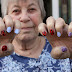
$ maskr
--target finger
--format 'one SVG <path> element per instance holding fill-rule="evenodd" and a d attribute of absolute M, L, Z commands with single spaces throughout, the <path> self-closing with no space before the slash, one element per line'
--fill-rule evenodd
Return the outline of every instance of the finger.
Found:
<path fill-rule="evenodd" d="M 69 25 L 68 30 L 68 35 L 69 37 L 72 36 L 72 21 Z"/>
<path fill-rule="evenodd" d="M 5 25 L 1 17 L 0 19 L 0 35 L 4 29 L 5 32 Z"/>
<path fill-rule="evenodd" d="M 63 46 L 58 46 L 54 48 L 53 48 L 51 52 L 51 56 L 56 59 L 63 59 L 71 57 L 70 56 L 69 49 L 68 51 L 67 47 Z"/>
<path fill-rule="evenodd" d="M 70 25 L 66 24 L 65 23 L 63 30 L 63 35 L 61 36 L 66 37 L 64 36 L 68 37 L 68 26 Z"/>
<path fill-rule="evenodd" d="M 38 27 L 38 31 L 42 34 L 40 35 L 46 36 L 47 32 L 47 29 L 46 24 L 42 23 L 40 23 Z"/>
<path fill-rule="evenodd" d="M 55 19 L 53 17 L 49 17 L 46 21 L 48 32 L 52 35 L 54 35 L 55 31 Z"/>
<path fill-rule="evenodd" d="M 14 47 L 11 43 L 7 43 L 0 46 L 0 57 L 2 57 L 10 55 L 14 52 Z"/>
<path fill-rule="evenodd" d="M 14 23 L 14 33 L 19 34 L 19 33 L 21 29 L 21 22 L 19 20 L 15 20 Z"/>
<path fill-rule="evenodd" d="M 3 18 L 3 22 L 4 21 L 7 32 L 9 33 L 13 30 L 13 26 L 14 24 L 12 18 L 8 15 L 7 15 Z"/>
<path fill-rule="evenodd" d="M 63 29 L 65 25 L 65 21 L 61 18 L 58 18 L 56 21 L 55 27 L 57 34 L 58 37 L 60 37 L 63 32 Z"/>

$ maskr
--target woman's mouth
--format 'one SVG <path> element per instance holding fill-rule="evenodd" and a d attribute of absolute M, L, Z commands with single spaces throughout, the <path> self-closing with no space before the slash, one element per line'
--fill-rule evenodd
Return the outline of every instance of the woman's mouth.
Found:
<path fill-rule="evenodd" d="M 34 28 L 32 27 L 24 27 L 20 29 L 24 30 L 32 30 Z"/>

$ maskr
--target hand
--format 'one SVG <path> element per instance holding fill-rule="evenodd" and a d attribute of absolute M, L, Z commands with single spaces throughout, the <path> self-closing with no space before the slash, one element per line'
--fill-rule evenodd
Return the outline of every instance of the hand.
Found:
<path fill-rule="evenodd" d="M 68 58 L 72 58 L 72 36 L 69 35 L 72 35 L 72 34 L 68 32 L 72 32 L 72 21 L 68 26 L 62 18 L 58 18 L 56 21 L 53 17 L 49 17 L 48 19 L 47 17 L 46 24 L 43 23 L 39 24 L 38 29 L 41 34 L 46 36 L 47 40 L 48 40 L 52 47 L 51 56 L 56 59 L 63 59 Z"/>
<path fill-rule="evenodd" d="M 2 18 L 0 18 L 0 57 L 4 57 L 4 56 L 7 56 L 13 53 L 14 50 L 14 46 L 12 45 L 12 42 L 16 34 L 16 33 L 14 33 L 15 29 L 20 29 L 17 31 L 18 33 L 17 34 L 20 32 L 21 25 L 20 22 L 17 19 L 16 21 L 12 20 L 12 18 L 10 16 L 6 15 L 3 19 Z M 10 28 L 10 27 L 12 27 Z M 9 28 L 8 27 L 9 27 Z M 7 28 L 8 28 L 8 29 Z M 8 32 L 7 32 L 8 31 Z"/>

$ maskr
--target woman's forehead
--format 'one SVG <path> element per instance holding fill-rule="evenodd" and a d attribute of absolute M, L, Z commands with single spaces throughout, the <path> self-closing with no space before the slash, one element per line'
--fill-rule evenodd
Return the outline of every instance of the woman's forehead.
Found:
<path fill-rule="evenodd" d="M 24 6 L 28 6 L 32 4 L 37 5 L 35 6 L 40 6 L 38 4 L 38 0 L 9 0 L 9 3 L 8 8 L 11 7 L 13 7 L 14 5 L 18 5 L 21 6 L 19 5 Z"/>
<path fill-rule="evenodd" d="M 23 3 L 21 2 L 26 3 L 37 2 L 39 1 L 37 0 L 9 0 L 10 3 L 14 2 L 15 3 Z"/>

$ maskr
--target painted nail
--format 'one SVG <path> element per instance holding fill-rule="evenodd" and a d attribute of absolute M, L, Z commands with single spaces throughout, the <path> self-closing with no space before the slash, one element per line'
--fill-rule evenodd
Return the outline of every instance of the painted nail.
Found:
<path fill-rule="evenodd" d="M 1 35 L 5 36 L 6 35 L 4 29 L 2 32 L 1 30 Z"/>
<path fill-rule="evenodd" d="M 47 33 L 45 31 L 41 33 L 44 35 L 45 37 Z"/>
<path fill-rule="evenodd" d="M 20 30 L 19 29 L 15 29 L 14 33 L 19 34 Z"/>
<path fill-rule="evenodd" d="M 11 27 L 7 27 L 7 32 L 10 33 L 11 31 Z"/>
<path fill-rule="evenodd" d="M 51 28 L 50 33 L 52 35 L 54 35 L 54 32 Z"/>
<path fill-rule="evenodd" d="M 61 33 L 59 32 L 57 32 L 57 36 L 60 37 L 61 35 Z"/>
<path fill-rule="evenodd" d="M 2 51 L 7 51 L 7 46 L 5 44 L 2 48 Z"/>
<path fill-rule="evenodd" d="M 62 53 L 63 52 L 67 51 L 67 48 L 65 47 L 60 48 L 62 49 Z"/>
<path fill-rule="evenodd" d="M 70 36 L 68 37 L 72 36 L 72 32 L 69 32 L 68 36 Z"/>

